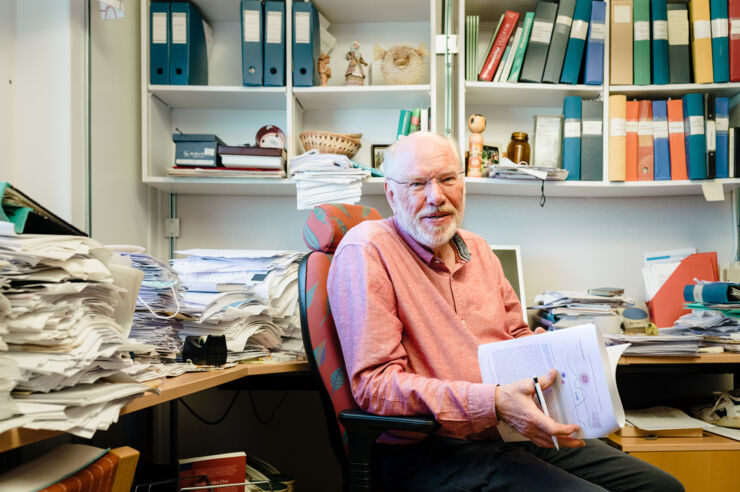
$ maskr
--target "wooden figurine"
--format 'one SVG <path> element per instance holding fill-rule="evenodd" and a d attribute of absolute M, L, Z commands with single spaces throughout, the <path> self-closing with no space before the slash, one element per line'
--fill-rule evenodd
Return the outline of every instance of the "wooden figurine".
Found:
<path fill-rule="evenodd" d="M 349 62 L 345 75 L 346 85 L 349 86 L 357 86 L 364 85 L 365 74 L 362 65 L 368 66 L 367 62 L 363 59 L 362 55 L 359 51 L 359 43 L 355 41 L 352 44 L 350 51 L 348 51 L 345 57 Z"/>
<path fill-rule="evenodd" d="M 469 139 L 468 160 L 468 164 L 467 177 L 482 177 L 483 167 L 482 159 L 483 147 L 483 131 L 485 130 L 486 120 L 484 116 L 480 114 L 474 114 L 469 117 L 468 125 L 471 132 Z"/>
<path fill-rule="evenodd" d="M 321 82 L 321 86 L 327 86 L 328 79 L 332 76 L 331 69 L 329 65 L 330 61 L 330 56 L 327 54 L 322 52 L 318 60 L 318 70 L 320 77 Z"/>

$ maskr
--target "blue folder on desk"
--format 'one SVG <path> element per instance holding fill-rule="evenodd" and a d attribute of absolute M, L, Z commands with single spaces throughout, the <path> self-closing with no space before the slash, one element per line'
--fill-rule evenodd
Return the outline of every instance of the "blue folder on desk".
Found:
<path fill-rule="evenodd" d="M 149 54 L 150 68 L 150 84 L 169 84 L 169 55 L 170 33 L 169 25 L 170 23 L 170 6 L 169 2 L 151 2 L 150 7 L 150 17 L 149 30 L 150 50 Z"/>
<path fill-rule="evenodd" d="M 311 2 L 293 2 L 293 23 L 292 46 L 293 70 L 293 85 L 297 87 L 309 87 L 319 84 L 317 65 L 320 50 L 319 33 L 320 26 L 317 10 Z"/>
<path fill-rule="evenodd" d="M 196 6 L 188 2 L 171 2 L 170 7 L 171 18 L 170 29 L 170 85 L 208 85 L 208 64 L 204 24 L 201 14 Z"/>
<path fill-rule="evenodd" d="M 564 100 L 563 112 L 564 120 L 563 143 L 562 156 L 563 168 L 568 171 L 567 180 L 581 180 L 581 119 L 582 111 L 581 98 L 578 96 L 567 96 Z"/>
<path fill-rule="evenodd" d="M 591 85 L 600 85 L 603 83 L 604 67 L 604 50 L 605 28 L 606 2 L 599 0 L 594 0 L 592 6 L 591 19 L 586 47 L 586 55 L 584 71 L 584 84 Z"/>
<path fill-rule="evenodd" d="M 263 15 L 262 2 L 259 0 L 241 0 L 241 32 L 242 64 L 243 86 L 263 86 Z"/>
<path fill-rule="evenodd" d="M 265 86 L 285 86 L 285 2 L 269 0 L 264 2 L 264 61 L 264 74 L 263 81 Z"/>
<path fill-rule="evenodd" d="M 702 94 L 692 93 L 683 96 L 684 128 L 688 178 L 691 179 L 706 179 L 707 175 L 707 171 L 705 159 L 706 147 L 706 142 L 704 132 L 704 104 Z"/>
<path fill-rule="evenodd" d="M 654 180 L 670 180 L 671 176 L 668 123 L 667 118 L 667 100 L 652 100 L 653 124 L 654 174 Z"/>
<path fill-rule="evenodd" d="M 568 41 L 560 82 L 568 84 L 576 84 L 580 73 L 588 30 L 589 22 L 591 15 L 593 0 L 577 0 L 574 11 L 569 40 Z"/>
<path fill-rule="evenodd" d="M 712 41 L 712 56 L 713 78 L 714 83 L 722 83 L 729 82 L 729 60 L 728 15 L 728 0 L 710 0 L 711 31 Z"/>
<path fill-rule="evenodd" d="M 669 63 L 668 28 L 667 15 L 667 5 L 666 0 L 651 0 L 650 5 L 652 25 L 652 35 L 651 39 L 652 55 L 652 83 L 658 85 L 670 84 Z"/>

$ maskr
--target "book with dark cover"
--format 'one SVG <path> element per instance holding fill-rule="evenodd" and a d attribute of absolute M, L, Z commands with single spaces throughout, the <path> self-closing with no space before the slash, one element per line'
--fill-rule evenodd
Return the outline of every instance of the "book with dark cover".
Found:
<path fill-rule="evenodd" d="M 520 81 L 540 83 L 542 79 L 557 11 L 558 4 L 542 0 L 538 0 L 536 7 L 534 20 L 520 76 Z"/>

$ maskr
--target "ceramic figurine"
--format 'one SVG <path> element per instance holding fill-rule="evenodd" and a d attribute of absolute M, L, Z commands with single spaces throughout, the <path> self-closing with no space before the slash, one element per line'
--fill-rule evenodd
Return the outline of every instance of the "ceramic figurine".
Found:
<path fill-rule="evenodd" d="M 322 52 L 318 60 L 318 70 L 320 77 L 321 82 L 321 86 L 327 86 L 328 79 L 332 76 L 330 65 L 330 56 L 327 54 Z"/>
<path fill-rule="evenodd" d="M 484 116 L 480 114 L 474 114 L 469 118 L 468 125 L 471 132 L 469 140 L 467 177 L 482 177 L 483 167 L 482 159 L 483 147 L 483 136 L 482 134 L 485 129 L 486 124 L 486 120 Z"/>
<path fill-rule="evenodd" d="M 346 86 L 364 85 L 365 74 L 362 65 L 367 66 L 367 62 L 363 59 L 362 55 L 359 51 L 359 43 L 355 41 L 352 44 L 350 51 L 348 51 L 345 57 L 349 62 L 345 75 Z"/>

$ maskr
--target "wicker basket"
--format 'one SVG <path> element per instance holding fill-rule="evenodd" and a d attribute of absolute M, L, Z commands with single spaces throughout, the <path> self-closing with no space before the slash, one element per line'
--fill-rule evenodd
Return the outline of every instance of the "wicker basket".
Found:
<path fill-rule="evenodd" d="M 322 153 L 345 154 L 351 159 L 359 149 L 361 145 L 360 139 L 363 134 L 356 134 L 348 135 L 322 131 L 307 131 L 300 134 L 300 139 L 305 151 L 316 149 Z"/>

